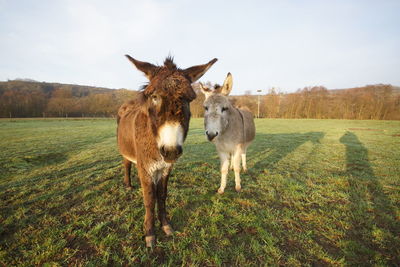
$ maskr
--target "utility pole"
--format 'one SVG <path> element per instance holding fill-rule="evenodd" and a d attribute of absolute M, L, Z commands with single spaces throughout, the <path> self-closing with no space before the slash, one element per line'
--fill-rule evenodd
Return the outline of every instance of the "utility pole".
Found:
<path fill-rule="evenodd" d="M 260 118 L 260 93 L 263 91 L 259 89 L 258 91 L 257 89 L 258 97 L 258 113 L 257 118 Z"/>

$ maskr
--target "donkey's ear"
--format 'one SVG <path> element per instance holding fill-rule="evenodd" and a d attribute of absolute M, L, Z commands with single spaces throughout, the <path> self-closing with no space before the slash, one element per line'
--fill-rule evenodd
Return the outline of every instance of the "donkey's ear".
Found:
<path fill-rule="evenodd" d="M 184 74 L 188 76 L 188 77 L 192 83 L 196 81 L 202 77 L 205 73 L 217 60 L 217 58 L 214 58 L 214 59 L 207 63 L 208 64 L 198 65 L 183 70 Z"/>
<path fill-rule="evenodd" d="M 212 93 L 213 95 L 213 90 L 209 89 L 211 88 L 206 87 L 200 82 L 199 81 L 199 86 L 201 90 L 201 92 L 205 95 L 205 99 L 207 99 Z"/>
<path fill-rule="evenodd" d="M 145 62 L 140 61 L 135 59 L 128 55 L 125 55 L 128 59 L 130 61 L 134 64 L 136 68 L 144 73 L 149 80 L 153 77 L 158 67 L 152 64 Z"/>
<path fill-rule="evenodd" d="M 233 81 L 231 73 L 228 73 L 223 85 L 221 89 L 221 94 L 226 95 L 224 96 L 228 96 L 232 89 L 233 83 Z"/>

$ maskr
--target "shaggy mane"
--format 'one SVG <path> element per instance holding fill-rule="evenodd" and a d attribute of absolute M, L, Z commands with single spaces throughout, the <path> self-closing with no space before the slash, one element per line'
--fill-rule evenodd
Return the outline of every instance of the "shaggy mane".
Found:
<path fill-rule="evenodd" d="M 164 62 L 164 66 L 166 67 L 170 70 L 177 70 L 177 66 L 176 65 L 173 61 L 174 58 L 172 56 L 168 56 L 165 60 Z"/>

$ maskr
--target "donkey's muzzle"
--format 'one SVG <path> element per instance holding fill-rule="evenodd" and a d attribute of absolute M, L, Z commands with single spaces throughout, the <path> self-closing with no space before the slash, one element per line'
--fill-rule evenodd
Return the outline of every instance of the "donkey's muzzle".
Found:
<path fill-rule="evenodd" d="M 160 148 L 160 152 L 166 162 L 173 162 L 177 160 L 182 154 L 183 150 L 182 151 L 182 146 L 179 145 L 175 147 L 169 147 L 163 146 Z"/>
<path fill-rule="evenodd" d="M 218 134 L 218 132 L 213 133 L 206 131 L 206 134 L 209 141 L 212 141 Z"/>

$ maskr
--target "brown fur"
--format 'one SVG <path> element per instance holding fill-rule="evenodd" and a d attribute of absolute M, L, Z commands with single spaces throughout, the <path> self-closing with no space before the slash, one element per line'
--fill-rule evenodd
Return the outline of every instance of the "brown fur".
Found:
<path fill-rule="evenodd" d="M 188 131 L 190 116 L 189 104 L 196 96 L 191 84 L 202 76 L 209 67 L 216 62 L 216 58 L 207 64 L 195 66 L 184 70 L 178 69 L 171 58 L 166 59 L 163 66 L 156 66 L 146 62 L 139 61 L 127 56 L 132 63 L 148 77 L 149 83 L 136 98 L 122 105 L 119 110 L 117 120 L 118 124 L 117 133 L 117 138 L 119 150 L 124 159 L 125 172 L 124 183 L 128 188 L 132 188 L 130 176 L 132 162 L 137 165 L 139 179 L 143 192 L 144 205 L 146 210 L 144 227 L 146 236 L 146 245 L 151 247 L 155 245 L 154 226 L 154 210 L 156 201 L 158 205 L 158 216 L 164 231 L 168 235 L 172 233 L 172 229 L 167 218 L 165 203 L 167 195 L 167 182 L 174 163 L 182 152 L 181 144 L 174 147 L 165 147 L 159 143 L 160 135 L 160 129 L 165 125 L 178 125 L 182 131 L 184 141 Z"/>

